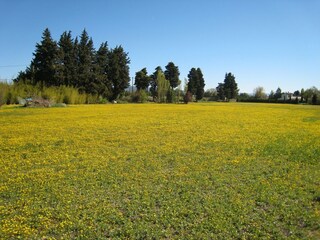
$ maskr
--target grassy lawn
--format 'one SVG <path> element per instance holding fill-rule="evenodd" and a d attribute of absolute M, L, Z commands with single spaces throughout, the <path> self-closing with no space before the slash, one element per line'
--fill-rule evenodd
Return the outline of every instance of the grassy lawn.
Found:
<path fill-rule="evenodd" d="M 66 108 L 34 109 L 8 106 L 0 108 L 0 239 L 172 239 L 285 239 L 320 239 L 320 106 L 222 103 L 200 103 L 185 105 L 147 104 L 135 105 L 127 104 L 70 106 Z"/>

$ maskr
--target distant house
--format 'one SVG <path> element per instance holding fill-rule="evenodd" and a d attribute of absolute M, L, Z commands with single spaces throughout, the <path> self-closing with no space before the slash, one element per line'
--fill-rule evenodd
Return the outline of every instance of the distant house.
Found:
<path fill-rule="evenodd" d="M 288 92 L 286 93 L 282 93 L 281 98 L 278 98 L 279 101 L 284 101 L 293 100 L 291 101 L 298 99 L 299 101 L 301 100 L 301 96 L 293 96 L 293 94 Z"/>

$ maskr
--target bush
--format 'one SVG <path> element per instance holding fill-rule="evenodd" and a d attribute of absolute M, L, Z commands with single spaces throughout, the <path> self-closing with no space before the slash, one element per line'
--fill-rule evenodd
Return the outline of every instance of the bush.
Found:
<path fill-rule="evenodd" d="M 187 105 L 189 101 L 190 103 L 192 100 L 192 93 L 189 91 L 187 91 L 186 95 L 184 97 L 184 101 Z"/>
<path fill-rule="evenodd" d="M 7 101 L 6 97 L 8 93 L 9 89 L 9 85 L 6 83 L 4 83 L 0 82 L 0 106 L 4 105 Z"/>
<path fill-rule="evenodd" d="M 0 82 L 0 106 L 4 104 L 19 104 L 21 101 L 21 99 L 32 98 L 39 98 L 50 101 L 52 103 L 78 104 L 93 103 L 98 103 L 99 101 L 98 96 L 89 94 L 79 93 L 78 89 L 76 88 L 65 86 L 45 87 L 38 85 L 35 86 L 23 83 L 17 83 L 13 84 L 3 83 Z"/>
<path fill-rule="evenodd" d="M 140 90 L 136 91 L 136 92 L 132 94 L 131 99 L 132 102 L 138 103 L 142 103 L 147 102 L 148 98 L 148 95 L 146 91 L 144 90 Z"/>

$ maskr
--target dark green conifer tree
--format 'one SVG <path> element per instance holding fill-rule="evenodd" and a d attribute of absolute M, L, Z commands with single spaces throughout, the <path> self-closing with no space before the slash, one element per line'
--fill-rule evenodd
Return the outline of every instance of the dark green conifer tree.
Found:
<path fill-rule="evenodd" d="M 196 69 L 195 68 L 191 68 L 190 72 L 189 70 L 188 78 L 188 82 L 187 87 L 188 85 L 187 91 L 188 91 L 193 95 L 195 95 L 197 91 L 198 79 L 198 74 Z"/>
<path fill-rule="evenodd" d="M 124 91 L 129 85 L 130 80 L 129 71 L 129 66 L 130 60 L 127 53 L 124 50 L 121 46 L 117 46 L 116 48 L 112 49 L 109 53 L 108 60 L 109 58 L 108 70 L 108 74 L 107 74 L 112 84 L 112 96 L 108 100 L 112 101 L 118 98 Z"/>
<path fill-rule="evenodd" d="M 135 80 L 135 84 L 138 90 L 147 90 L 149 86 L 151 79 L 150 75 L 149 77 L 146 68 L 144 68 L 137 72 L 136 73 Z"/>
<path fill-rule="evenodd" d="M 238 93 L 239 89 L 238 91 L 237 83 L 235 82 L 235 78 L 233 74 L 229 72 L 225 74 L 224 85 L 224 94 L 227 99 L 233 99 L 237 97 Z"/>
<path fill-rule="evenodd" d="M 157 77 L 159 72 L 163 73 L 162 68 L 159 66 L 158 65 L 155 69 L 155 71 L 151 76 L 150 87 L 150 91 L 153 98 L 153 101 L 155 101 L 155 99 L 158 95 L 157 90 Z"/>
<path fill-rule="evenodd" d="M 178 66 L 174 66 L 176 65 L 172 62 L 169 62 L 165 68 L 166 68 L 165 73 L 164 71 L 165 77 L 170 83 L 171 88 L 173 89 L 179 86 L 180 82 L 179 77 L 180 74 Z"/>
<path fill-rule="evenodd" d="M 107 42 L 103 42 L 100 46 L 96 54 L 95 71 L 95 75 L 96 77 L 94 83 L 94 87 L 99 95 L 106 98 L 109 98 L 111 94 L 112 86 L 107 74 L 108 68 L 108 54 L 109 50 L 108 49 Z"/>
<path fill-rule="evenodd" d="M 59 83 L 56 78 L 56 71 L 58 63 L 58 50 L 57 43 L 52 39 L 51 34 L 48 28 L 46 28 L 43 33 L 41 42 L 36 44 L 36 49 L 34 54 L 34 58 L 31 65 L 32 70 L 34 73 L 34 84 L 40 83 L 46 86 L 50 86 L 59 85 Z"/>
<path fill-rule="evenodd" d="M 60 85 L 73 86 L 74 84 L 74 78 L 76 74 L 77 68 L 76 69 L 77 62 L 74 44 L 71 34 L 70 30 L 69 32 L 65 32 L 62 34 L 58 43 L 59 48 L 58 53 L 58 64 L 56 76 L 57 77 L 57 81 Z"/>
<path fill-rule="evenodd" d="M 204 94 L 205 81 L 201 70 L 200 68 L 197 68 L 196 72 L 197 74 L 197 85 L 196 96 L 196 100 L 201 100 L 203 98 Z"/>
<path fill-rule="evenodd" d="M 94 89 L 94 85 L 93 83 L 95 78 L 94 67 L 95 56 L 95 52 L 92 39 L 90 38 L 89 37 L 85 29 L 84 29 L 80 37 L 80 41 L 78 45 L 78 79 L 77 88 L 78 86 L 81 91 L 84 91 L 88 93 L 96 93 L 96 90 Z"/>

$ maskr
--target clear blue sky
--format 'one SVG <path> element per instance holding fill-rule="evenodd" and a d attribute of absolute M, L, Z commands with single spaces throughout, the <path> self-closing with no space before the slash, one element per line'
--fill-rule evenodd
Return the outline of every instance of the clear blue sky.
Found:
<path fill-rule="evenodd" d="M 207 89 L 216 87 L 218 83 L 223 81 L 226 72 L 233 72 L 241 92 L 251 93 L 256 86 L 263 86 L 267 93 L 279 87 L 284 91 L 292 91 L 313 86 L 320 88 L 320 0 L 183 0 L 166 0 L 162 1 L 144 0 L 106 0 L 76 1 L 70 0 L 48 1 L 0 0 L 1 17 L 0 26 L 0 79 L 10 80 L 31 61 L 36 42 L 40 42 L 43 30 L 48 26 L 54 39 L 58 40 L 63 31 L 71 30 L 74 37 L 79 36 L 84 27 L 93 39 L 96 48 L 106 40 L 111 48 L 121 44 L 131 59 L 130 70 L 131 77 L 145 66 L 150 74 L 158 64 L 164 68 L 169 61 L 173 61 L 179 68 L 181 73 L 180 78 L 184 81 L 192 67 L 200 67 L 204 75 Z"/>

